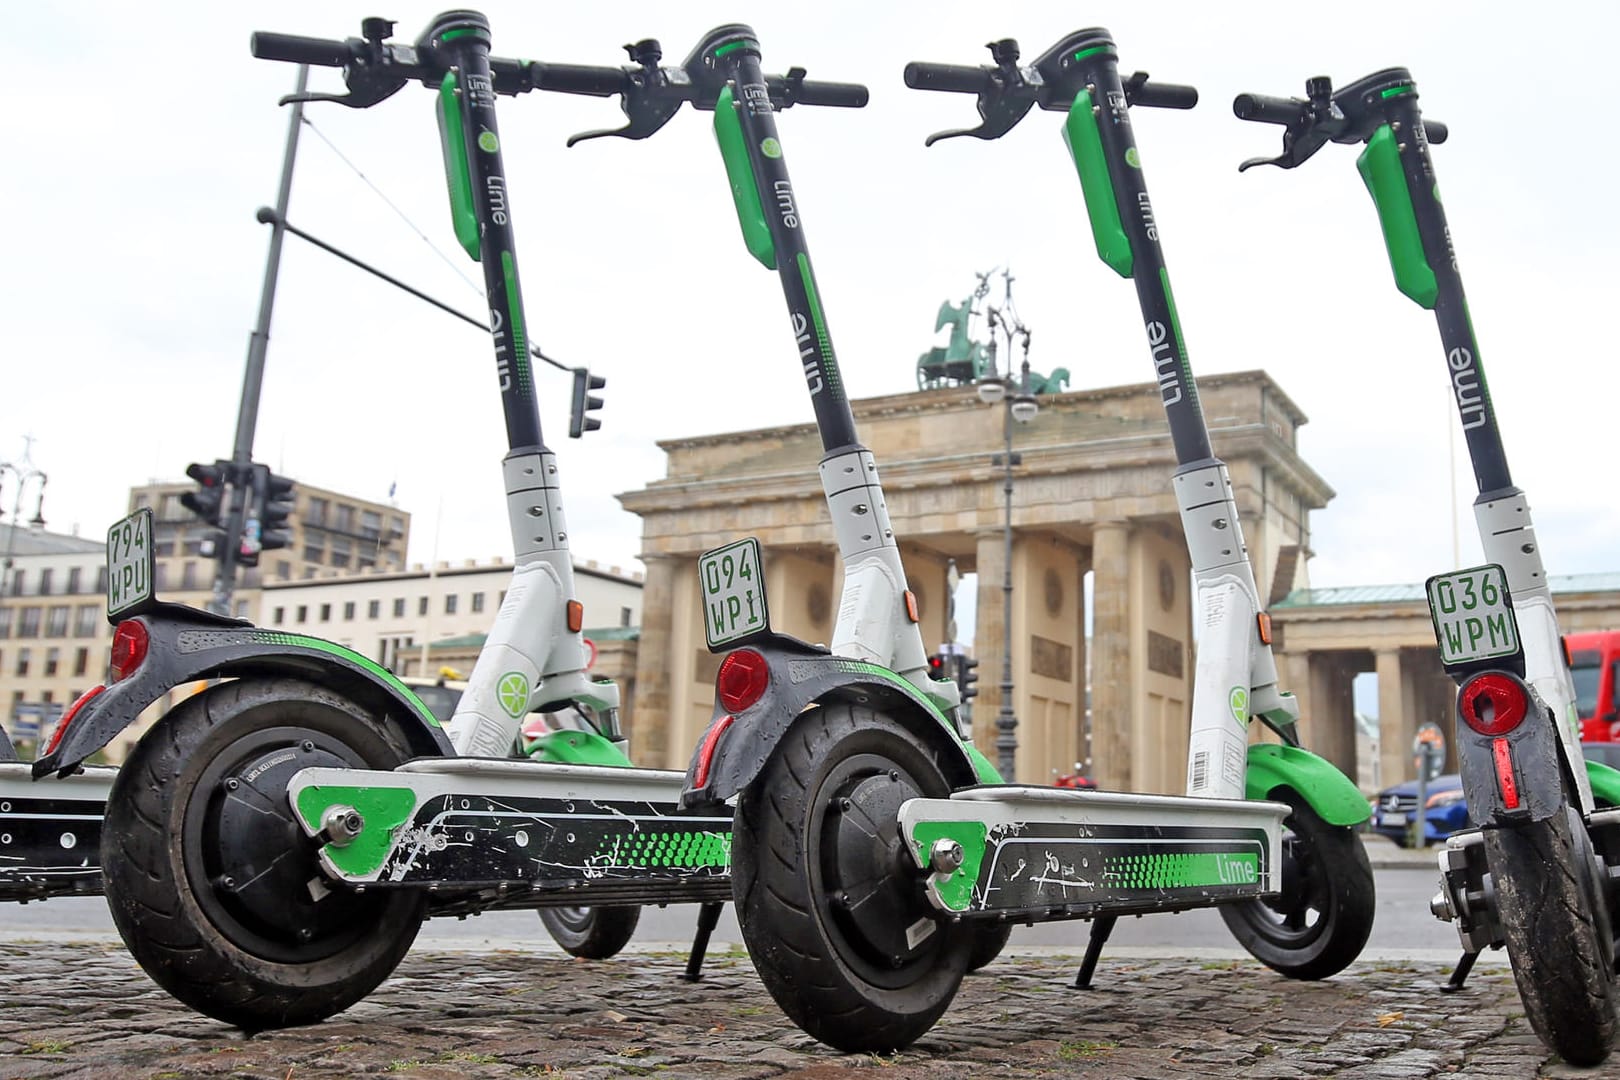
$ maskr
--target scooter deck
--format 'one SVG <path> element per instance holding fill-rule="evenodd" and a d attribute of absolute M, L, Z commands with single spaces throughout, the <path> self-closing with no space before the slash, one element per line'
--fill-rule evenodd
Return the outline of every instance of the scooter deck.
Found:
<path fill-rule="evenodd" d="M 981 915 L 1029 921 L 1180 910 L 1263 896 L 1280 890 L 1280 825 L 1290 808 L 1280 803 L 997 785 L 989 785 L 956 791 L 949 799 L 914 799 L 900 808 L 901 831 L 920 868 L 934 867 L 925 884 L 931 900 L 941 910 L 965 916 Z M 932 863 L 937 844 L 949 850 L 952 841 L 961 846 L 961 866 Z"/>
<path fill-rule="evenodd" d="M 289 786 L 294 809 L 309 835 L 319 836 L 334 808 L 354 808 L 365 822 L 353 840 L 326 842 L 320 855 L 324 868 L 337 879 L 361 887 L 426 887 L 440 899 L 436 906 L 515 907 L 617 903 L 659 903 L 730 899 L 729 868 L 732 823 L 729 814 L 683 812 L 677 807 L 685 774 L 636 768 L 579 766 L 483 758 L 418 759 L 391 771 L 308 769 L 295 774 Z"/>
<path fill-rule="evenodd" d="M 64 895 L 93 895 L 101 893 L 100 853 L 101 829 L 107 796 L 117 769 L 106 766 L 86 766 L 84 772 L 64 778 L 34 781 L 29 763 L 0 763 L 0 901 L 24 901 Z"/>

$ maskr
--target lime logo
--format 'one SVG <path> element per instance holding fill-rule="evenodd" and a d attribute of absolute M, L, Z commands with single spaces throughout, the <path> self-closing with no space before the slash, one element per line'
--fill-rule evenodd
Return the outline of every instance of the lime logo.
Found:
<path fill-rule="evenodd" d="M 1137 147 L 1133 146 L 1127 148 L 1124 157 L 1127 164 L 1131 167 L 1136 168 L 1140 168 L 1140 156 Z"/>
<path fill-rule="evenodd" d="M 490 153 L 495 153 L 499 145 L 497 137 L 494 132 L 485 130 L 478 137 L 477 141 L 480 148 L 484 151 Z"/>
<path fill-rule="evenodd" d="M 782 153 L 781 146 L 778 140 L 774 137 L 766 137 L 760 145 L 761 152 L 767 157 L 773 159 L 777 159 L 781 157 Z"/>
<path fill-rule="evenodd" d="M 526 712 L 529 700 L 529 684 L 527 678 L 519 672 L 510 672 L 501 677 L 496 688 L 498 699 L 503 709 L 514 718 L 522 716 Z"/>
<path fill-rule="evenodd" d="M 1234 687 L 1229 693 L 1229 705 L 1233 716 L 1240 726 L 1246 726 L 1248 719 L 1248 693 L 1243 687 Z"/>

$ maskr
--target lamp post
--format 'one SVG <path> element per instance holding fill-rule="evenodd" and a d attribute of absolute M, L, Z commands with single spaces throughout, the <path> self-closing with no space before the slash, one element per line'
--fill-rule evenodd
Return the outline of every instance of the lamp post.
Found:
<path fill-rule="evenodd" d="M 43 528 L 45 522 L 42 515 L 43 499 L 48 478 L 46 474 L 33 465 L 30 454 L 32 437 L 25 437 L 25 450 L 20 463 L 0 462 L 0 490 L 3 490 L 5 474 L 9 472 L 15 478 L 16 486 L 4 555 L 0 560 L 0 595 L 4 595 L 9 587 L 9 575 L 14 562 L 15 534 L 20 522 L 25 493 L 31 482 L 38 480 L 34 517 L 27 523 L 34 528 Z M 0 517 L 5 512 L 0 508 Z"/>
<path fill-rule="evenodd" d="M 992 456 L 992 464 L 1002 468 L 1004 512 L 1003 535 L 1003 640 L 999 706 L 996 721 L 997 767 L 1006 783 L 1015 780 L 1016 733 L 1017 720 L 1012 707 L 1013 678 L 1012 673 L 1012 508 L 1015 466 L 1021 464 L 1021 456 L 1013 450 L 1014 425 L 1032 422 L 1040 409 L 1037 400 L 1029 391 L 1029 360 L 1030 330 L 1015 319 L 1012 323 L 995 308 L 989 308 L 987 313 L 990 330 L 988 349 L 992 374 L 978 383 L 978 397 L 989 406 L 1004 406 L 1004 452 Z M 996 371 L 997 328 L 1006 336 L 1008 351 L 1008 373 L 1004 378 Z M 1021 372 L 1016 381 L 1012 374 L 1012 350 L 1015 339 L 1023 340 Z"/>

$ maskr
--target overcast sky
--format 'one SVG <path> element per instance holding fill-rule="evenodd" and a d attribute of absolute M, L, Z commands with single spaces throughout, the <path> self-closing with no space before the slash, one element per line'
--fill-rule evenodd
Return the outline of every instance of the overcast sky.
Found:
<path fill-rule="evenodd" d="M 1036 369 L 1069 368 L 1075 389 L 1146 381 L 1152 371 L 1132 288 L 1097 261 L 1056 113 L 1035 113 L 1001 141 L 955 140 L 924 150 L 927 133 L 974 122 L 972 98 L 907 90 L 899 75 L 908 59 L 984 63 L 986 40 L 1015 35 L 1030 60 L 1062 34 L 1103 20 L 1120 44 L 1121 68 L 1197 85 L 1203 101 L 1192 113 L 1136 110 L 1136 130 L 1196 375 L 1264 367 L 1309 416 L 1300 450 L 1339 494 L 1314 520 L 1314 585 L 1415 581 L 1452 566 L 1448 437 L 1457 422 L 1432 316 L 1397 294 L 1352 147 L 1329 146 L 1301 170 L 1236 172 L 1240 159 L 1277 152 L 1280 129 L 1237 122 L 1229 104 L 1238 91 L 1297 95 L 1310 74 L 1346 81 L 1391 64 L 1412 69 L 1425 112 L 1452 127 L 1434 158 L 1515 478 L 1530 494 L 1552 574 L 1620 569 L 1612 446 L 1619 375 L 1605 317 L 1616 301 L 1616 154 L 1609 113 L 1620 5 L 1432 3 L 1377 8 L 1289 3 L 961 3 L 671 4 L 488 4 L 498 55 L 616 65 L 624 42 L 655 35 L 675 63 L 711 25 L 746 18 L 759 31 L 769 72 L 803 64 L 814 78 L 865 81 L 873 91 L 864 111 L 794 108 L 779 123 L 846 384 L 855 398 L 909 390 L 941 300 L 967 295 L 976 270 L 1011 265 Z M 117 4 L 82 2 L 9 10 L 5 259 L 0 271 L 0 460 L 19 457 L 26 433 L 49 480 L 49 527 L 97 534 L 123 512 L 130 485 L 182 476 L 186 463 L 229 454 L 268 237 L 253 210 L 274 200 L 294 68 L 249 57 L 253 29 L 337 38 L 357 33 L 363 15 L 388 14 L 413 39 L 436 9 L 339 2 Z M 665 467 L 656 439 L 809 420 L 809 408 L 775 279 L 744 253 L 707 116 L 686 111 L 648 142 L 604 140 L 565 150 L 567 134 L 620 122 L 614 101 L 536 94 L 501 101 L 501 125 L 532 339 L 552 356 L 608 376 L 602 430 L 580 441 L 566 438 L 569 377 L 539 368 L 544 430 L 561 460 L 575 555 L 633 568 L 641 529 L 614 497 L 656 479 Z M 289 237 L 264 384 L 255 457 L 304 482 L 398 503 L 415 516 L 410 559 L 469 558 L 511 554 L 499 482 L 504 439 L 489 338 Z M 311 131 L 301 144 L 289 219 L 475 315 L 477 269 L 455 246 L 446 209 L 431 95 L 414 85 L 369 111 L 314 104 L 307 116 L 451 261 L 441 258 Z M 1464 564 L 1476 561 L 1469 467 L 1458 461 Z M 316 71 L 317 88 L 339 89 L 334 71 Z"/>

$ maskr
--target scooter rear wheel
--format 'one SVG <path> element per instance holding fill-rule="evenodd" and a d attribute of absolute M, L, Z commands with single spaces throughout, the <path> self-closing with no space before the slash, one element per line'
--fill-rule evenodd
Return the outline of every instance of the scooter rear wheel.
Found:
<path fill-rule="evenodd" d="M 1284 832 L 1280 895 L 1220 906 L 1220 914 L 1238 942 L 1257 959 L 1287 977 L 1312 980 L 1326 978 L 1344 969 L 1359 956 L 1371 933 L 1376 904 L 1373 874 L 1360 835 L 1349 827 L 1333 826 L 1322 820 L 1300 797 L 1291 793 L 1280 799 L 1293 808 L 1283 823 Z"/>
<path fill-rule="evenodd" d="M 1546 1045 L 1567 1062 L 1581 1066 L 1597 1065 L 1608 1056 L 1616 1033 L 1614 943 L 1607 908 L 1584 825 L 1575 811 L 1566 806 L 1563 812 L 1541 822 L 1483 830 L 1486 858 L 1493 882 L 1504 941 L 1529 1022 Z"/>
<path fill-rule="evenodd" d="M 341 1011 L 365 996 L 390 974 L 412 944 L 424 916 L 425 898 L 410 891 L 374 890 L 364 895 L 326 882 L 316 860 L 317 849 L 294 818 L 285 786 L 295 771 L 312 766 L 389 769 L 410 757 L 393 726 L 330 690 L 295 678 L 246 678 L 213 686 L 176 706 L 139 742 L 110 789 L 101 862 L 110 912 L 130 952 L 155 981 L 186 1005 L 227 1023 L 255 1031 L 315 1022 Z"/>
<path fill-rule="evenodd" d="M 973 939 L 966 926 L 943 920 L 927 901 L 915 862 L 904 849 L 896 815 L 901 804 L 912 797 L 945 797 L 950 789 L 938 752 L 884 713 L 839 703 L 804 712 L 786 733 L 753 783 L 741 793 L 733 827 L 732 869 L 735 906 L 746 945 L 760 978 L 784 1012 L 802 1029 L 824 1043 L 847 1052 L 883 1052 L 904 1048 L 928 1031 L 952 1000 L 964 975 Z"/>
<path fill-rule="evenodd" d="M 557 944 L 570 955 L 587 959 L 608 959 L 617 954 L 630 940 L 639 922 L 641 907 L 632 905 L 541 908 L 539 914 L 541 922 Z"/>

